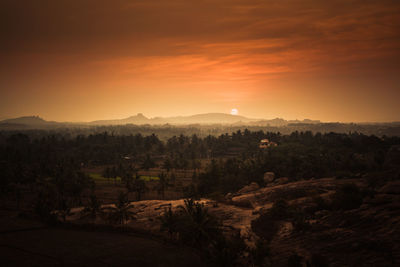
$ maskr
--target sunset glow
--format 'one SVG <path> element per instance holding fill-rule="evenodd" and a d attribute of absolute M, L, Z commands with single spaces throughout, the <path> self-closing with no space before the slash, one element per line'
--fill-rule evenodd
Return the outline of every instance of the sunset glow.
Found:
<path fill-rule="evenodd" d="M 400 77 L 400 2 L 391 0 L 377 1 L 319 1 L 315 0 L 297 1 L 262 1 L 258 0 L 216 1 L 140 1 L 93 1 L 17 1 L 6 0 L 1 3 L 2 43 L 0 69 L 0 112 L 2 119 L 26 115 L 39 115 L 49 120 L 78 121 L 126 117 L 139 113 L 152 117 L 187 115 L 211 112 L 227 112 L 235 104 L 244 116 L 269 119 L 279 117 L 290 119 L 312 118 L 327 121 L 399 121 Z"/>

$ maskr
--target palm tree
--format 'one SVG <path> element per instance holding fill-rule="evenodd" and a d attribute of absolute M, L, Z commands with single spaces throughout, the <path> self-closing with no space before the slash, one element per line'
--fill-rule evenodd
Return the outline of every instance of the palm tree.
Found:
<path fill-rule="evenodd" d="M 125 224 L 128 220 L 136 218 L 134 216 L 136 213 L 129 210 L 134 207 L 129 201 L 128 198 L 127 194 L 121 191 L 119 194 L 117 204 L 116 202 L 115 207 L 108 207 L 109 213 L 109 217 L 110 221 L 115 222 L 119 224 Z"/>
<path fill-rule="evenodd" d="M 158 194 L 160 194 L 162 195 L 162 199 L 165 199 L 165 190 L 172 184 L 169 184 L 169 180 L 167 176 L 164 172 L 161 172 L 160 176 L 159 174 L 159 179 L 157 188 Z"/>
<path fill-rule="evenodd" d="M 163 231 L 168 231 L 169 234 L 171 238 L 172 238 L 175 233 L 178 233 L 179 229 L 179 222 L 180 218 L 179 214 L 173 212 L 170 206 L 167 210 L 166 208 L 164 213 L 160 218 L 161 223 L 160 230 Z"/>
<path fill-rule="evenodd" d="M 103 172 L 102 174 L 105 179 L 106 177 L 109 183 L 111 176 L 112 178 L 112 172 L 110 167 L 106 167 L 103 171 Z"/>
<path fill-rule="evenodd" d="M 97 198 L 95 194 L 91 194 L 89 200 L 88 204 L 81 212 L 81 218 L 87 218 L 87 217 L 94 221 L 95 221 L 99 214 L 101 216 L 103 213 L 103 211 L 101 207 L 101 203 Z"/>
<path fill-rule="evenodd" d="M 162 167 L 167 170 L 168 173 L 172 167 L 172 163 L 170 158 L 168 156 L 164 161 L 163 165 Z"/>
<path fill-rule="evenodd" d="M 128 191 L 131 191 L 131 189 L 133 181 L 133 176 L 131 172 L 127 170 L 126 170 L 122 173 L 121 177 L 121 181 L 124 182 L 126 187 Z"/>
<path fill-rule="evenodd" d="M 63 219 L 63 223 L 64 221 L 65 223 L 67 216 L 71 215 L 71 210 L 68 202 L 66 198 L 62 197 L 60 197 L 58 205 L 59 210 L 58 211 L 58 215 Z"/>
<path fill-rule="evenodd" d="M 186 199 L 184 202 L 184 206 L 178 206 L 185 219 L 184 225 L 182 233 L 182 238 L 187 240 L 191 242 L 196 245 L 200 245 L 208 242 L 213 239 L 220 234 L 219 223 L 215 217 L 208 213 L 208 209 L 204 207 L 203 203 L 196 202 L 192 199 Z"/>
<path fill-rule="evenodd" d="M 142 164 L 142 168 L 146 170 L 147 170 L 156 166 L 155 162 L 154 161 L 150 156 L 151 155 L 147 154 L 145 159 L 143 163 Z"/>
<path fill-rule="evenodd" d="M 131 186 L 129 191 L 132 191 L 136 192 L 137 196 L 137 200 L 140 201 L 142 197 L 142 193 L 143 195 L 147 190 L 149 188 L 147 188 L 144 180 L 140 179 L 140 177 L 137 173 L 136 176 Z"/>
<path fill-rule="evenodd" d="M 114 183 L 115 185 L 118 177 L 118 171 L 116 167 L 114 165 L 110 170 L 110 174 L 109 172 L 110 177 L 114 179 Z"/>

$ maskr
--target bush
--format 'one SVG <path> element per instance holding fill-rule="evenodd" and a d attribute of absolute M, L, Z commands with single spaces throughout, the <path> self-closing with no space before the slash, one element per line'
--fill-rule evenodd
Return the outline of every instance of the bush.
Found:
<path fill-rule="evenodd" d="M 273 205 L 270 210 L 265 213 L 260 215 L 257 219 L 252 221 L 251 224 L 252 230 L 259 236 L 267 240 L 271 241 L 279 229 L 279 220 L 285 219 L 289 217 L 289 210 L 288 205 L 286 201 L 281 199 L 281 200 L 276 201 Z"/>
<path fill-rule="evenodd" d="M 244 241 L 240 236 L 240 234 L 235 235 L 230 237 L 225 237 L 222 233 L 216 237 L 211 243 L 209 247 L 208 256 L 211 262 L 218 266 L 233 266 L 237 265 L 241 255 L 246 248 Z"/>
<path fill-rule="evenodd" d="M 310 228 L 310 224 L 307 221 L 304 212 L 300 210 L 297 210 L 293 212 L 292 221 L 293 227 L 295 232 L 300 232 L 308 230 Z"/>
<path fill-rule="evenodd" d="M 258 266 L 262 266 L 263 262 L 264 262 L 266 257 L 268 257 L 270 253 L 270 249 L 268 243 L 265 239 L 261 238 L 257 240 L 255 248 L 250 250 L 250 256 L 252 264 Z"/>
<path fill-rule="evenodd" d="M 349 210 L 359 208 L 362 203 L 363 199 L 362 194 L 360 190 L 356 185 L 352 184 L 346 184 L 340 187 L 339 187 L 335 193 L 332 198 L 332 205 L 334 209 L 339 210 Z"/>
<path fill-rule="evenodd" d="M 296 254 L 291 255 L 288 259 L 288 267 L 302 267 L 303 265 L 303 257 L 300 256 Z"/>
<path fill-rule="evenodd" d="M 311 258 L 310 263 L 307 264 L 307 266 L 314 267 L 328 267 L 329 265 L 329 263 L 327 259 L 323 256 L 319 254 L 313 254 Z"/>
<path fill-rule="evenodd" d="M 274 203 L 272 207 L 269 211 L 269 214 L 272 218 L 277 219 L 284 219 L 290 216 L 288 215 L 290 214 L 288 204 L 284 199 L 280 199 L 275 202 Z"/>
<path fill-rule="evenodd" d="M 279 226 L 278 222 L 270 217 L 268 213 L 267 214 L 263 214 L 258 217 L 257 219 L 252 221 L 251 223 L 251 227 L 254 232 L 260 237 L 261 237 L 265 240 L 269 241 L 273 239 L 279 228 Z"/>
<path fill-rule="evenodd" d="M 50 224 L 54 224 L 58 222 L 58 218 L 55 212 L 53 211 L 56 209 L 57 205 L 57 194 L 56 190 L 54 186 L 50 184 L 46 184 L 40 188 L 35 200 L 34 205 L 34 212 L 38 215 L 41 220 L 45 222 Z"/>

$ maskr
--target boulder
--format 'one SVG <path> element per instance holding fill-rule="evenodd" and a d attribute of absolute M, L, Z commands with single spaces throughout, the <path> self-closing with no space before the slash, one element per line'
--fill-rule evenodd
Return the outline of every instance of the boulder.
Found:
<path fill-rule="evenodd" d="M 232 198 L 232 204 L 239 207 L 249 208 L 253 208 L 253 204 L 252 203 L 256 201 L 256 197 L 255 194 L 245 194 L 247 195 L 236 196 Z"/>
<path fill-rule="evenodd" d="M 266 212 L 268 209 L 264 207 L 256 207 L 252 212 L 253 215 L 262 214 L 266 213 Z"/>
<path fill-rule="evenodd" d="M 248 193 L 259 189 L 260 188 L 258 184 L 254 182 L 252 182 L 252 183 L 246 186 L 245 186 L 236 193 L 243 194 Z"/>
<path fill-rule="evenodd" d="M 265 184 L 272 183 L 275 179 L 275 174 L 272 172 L 268 172 L 264 173 L 264 180 Z"/>
<path fill-rule="evenodd" d="M 225 195 L 225 199 L 228 200 L 232 199 L 233 195 L 232 193 L 228 193 Z"/>

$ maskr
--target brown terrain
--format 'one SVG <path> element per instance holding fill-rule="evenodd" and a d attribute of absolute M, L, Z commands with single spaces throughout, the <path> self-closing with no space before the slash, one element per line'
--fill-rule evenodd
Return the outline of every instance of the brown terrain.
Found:
<path fill-rule="evenodd" d="M 289 257 L 295 254 L 303 258 L 304 262 L 316 255 L 323 258 L 332 266 L 396 266 L 400 261 L 400 182 L 390 182 L 376 189 L 374 193 L 363 197 L 361 205 L 356 208 L 343 210 L 326 208 L 318 204 L 318 200 L 329 204 L 340 185 L 353 184 L 362 190 L 368 191 L 367 182 L 362 179 L 343 179 L 327 178 L 288 182 L 287 178 L 274 179 L 273 175 L 266 174 L 267 187 L 259 187 L 255 182 L 243 188 L 236 193 L 226 195 L 224 200 L 218 201 L 207 199 L 198 200 L 223 222 L 224 230 L 228 232 L 239 232 L 249 247 L 254 246 L 256 240 L 263 237 L 269 240 L 270 250 L 269 264 L 273 266 L 287 266 Z M 67 220 L 68 227 L 48 227 L 34 221 L 16 216 L 15 212 L 3 211 L 0 239 L 3 257 L 12 266 L 49 266 L 61 264 L 87 266 L 94 262 L 101 267 L 111 263 L 123 266 L 135 263 L 139 266 L 169 266 L 178 259 L 184 267 L 194 257 L 200 266 L 199 256 L 191 249 L 179 247 L 165 241 L 168 236 L 160 231 L 160 217 L 169 206 L 174 210 L 185 203 L 182 198 L 178 200 L 146 200 L 134 202 L 132 210 L 136 213 L 136 219 L 127 222 L 122 232 L 89 230 L 78 227 L 89 223 L 79 217 L 81 208 L 74 208 Z M 304 216 L 304 223 L 307 227 L 299 230 L 294 227 L 293 220 L 284 218 L 276 220 L 277 230 L 271 234 L 267 234 L 254 223 L 257 219 L 270 211 L 276 201 L 284 199 L 289 207 L 300 211 Z M 101 219 L 97 219 L 96 224 L 106 225 Z"/>
<path fill-rule="evenodd" d="M 249 246 L 254 246 L 255 241 L 258 237 L 252 228 L 252 222 L 271 208 L 274 202 L 280 199 L 286 199 L 290 206 L 301 210 L 308 214 L 306 222 L 310 227 L 304 231 L 294 231 L 292 222 L 283 220 L 279 221 L 279 229 L 270 242 L 271 254 L 271 261 L 274 266 L 287 266 L 287 260 L 291 255 L 296 254 L 308 259 L 315 254 L 323 256 L 333 266 L 393 266 L 400 261 L 400 184 L 395 182 L 389 183 L 382 187 L 372 196 L 365 197 L 359 208 L 348 210 L 320 210 L 316 207 L 315 198 L 320 197 L 328 202 L 339 186 L 346 184 L 356 184 L 361 190 L 367 188 L 366 180 L 358 179 L 337 179 L 333 178 L 315 179 L 287 183 L 287 178 L 280 178 L 273 181 L 265 187 L 261 188 L 255 183 L 245 187 L 234 194 L 228 194 L 225 200 L 221 202 L 205 199 L 200 200 L 209 210 L 212 214 L 221 219 L 227 231 L 240 231 L 241 235 Z M 183 199 L 178 200 L 148 200 L 133 202 L 137 220 L 130 221 L 127 225 L 137 229 L 142 229 L 155 234 L 159 234 L 160 222 L 157 218 L 162 215 L 166 208 L 171 207 L 174 211 L 179 205 L 183 205 Z M 76 216 L 69 219 L 79 221 Z"/>

